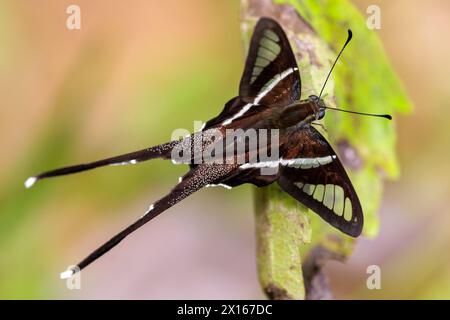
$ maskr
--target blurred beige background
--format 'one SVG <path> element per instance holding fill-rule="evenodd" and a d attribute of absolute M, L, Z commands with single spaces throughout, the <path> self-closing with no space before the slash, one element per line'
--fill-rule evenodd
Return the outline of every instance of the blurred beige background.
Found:
<path fill-rule="evenodd" d="M 226 101 L 236 93 L 242 70 L 244 54 L 239 27 L 239 1 L 184 1 L 75 1 L 82 9 L 82 30 L 70 31 L 65 28 L 67 6 L 73 1 L 44 0 L 39 2 L 4 0 L 0 2 L 0 141 L 2 148 L 0 165 L 0 298 L 263 298 L 257 283 L 251 186 L 230 190 L 210 188 L 193 195 L 134 234 L 82 274 L 82 290 L 68 291 L 58 275 L 70 264 L 75 263 L 134 219 L 176 182 L 183 169 L 159 160 L 135 166 L 111 167 L 79 175 L 44 182 L 31 190 L 23 189 L 23 180 L 31 174 L 58 166 L 91 160 L 134 150 L 167 141 L 175 128 L 192 129 L 193 120 L 206 120 L 218 113 Z M 414 114 L 396 119 L 402 175 L 399 181 L 387 183 L 381 213 L 381 233 L 375 240 L 360 239 L 354 255 L 346 265 L 331 261 L 326 268 L 337 298 L 450 298 L 450 214 L 447 203 L 449 192 L 449 137 L 450 72 L 447 33 L 450 28 L 450 2 L 436 0 L 358 1 L 353 2 L 364 12 L 369 4 L 378 4 L 382 11 L 382 28 L 379 32 L 387 53 L 415 106 Z M 378 264 L 382 271 L 382 290 L 368 290 L 365 285 L 367 265 Z"/>

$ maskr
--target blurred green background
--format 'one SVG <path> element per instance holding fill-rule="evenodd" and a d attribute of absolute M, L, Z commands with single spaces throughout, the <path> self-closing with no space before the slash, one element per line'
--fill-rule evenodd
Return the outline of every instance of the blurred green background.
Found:
<path fill-rule="evenodd" d="M 245 55 L 240 32 L 239 1 L 137 1 L 80 0 L 75 3 L 81 7 L 81 30 L 68 30 L 66 9 L 73 1 L 42 0 L 38 2 L 2 0 L 0 4 L 0 139 L 2 150 L 0 163 L 0 298 L 263 298 L 257 281 L 251 187 L 245 186 L 230 190 L 209 188 L 194 195 L 148 224 L 82 273 L 82 290 L 68 290 L 58 273 L 75 263 L 144 212 L 149 204 L 168 191 L 185 168 L 158 160 L 134 166 L 110 167 L 78 175 L 46 181 L 29 190 L 24 189 L 23 182 L 28 176 L 47 169 L 128 152 L 167 141 L 175 128 L 193 129 L 193 120 L 206 120 L 220 112 L 224 103 L 236 94 Z M 450 115 L 449 64 L 450 48 L 445 32 L 450 29 L 450 3 L 445 0 L 383 1 L 353 0 L 364 15 L 368 4 L 381 6 L 382 28 L 378 31 L 390 59 L 415 106 L 414 114 L 396 119 L 394 124 L 398 130 L 398 149 L 402 175 L 398 181 L 386 183 L 379 236 L 371 240 L 361 238 L 351 259 L 345 264 L 330 262 L 326 267 L 336 298 L 382 298 L 450 298 L 450 214 L 447 203 L 450 187 L 449 177 L 450 135 L 446 126 Z M 366 286 L 366 267 L 373 264 L 380 265 L 382 274 L 382 290 L 368 290 Z"/>

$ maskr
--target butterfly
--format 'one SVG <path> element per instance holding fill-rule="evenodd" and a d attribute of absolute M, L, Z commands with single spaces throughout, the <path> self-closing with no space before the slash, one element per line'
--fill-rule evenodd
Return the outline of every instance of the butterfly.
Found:
<path fill-rule="evenodd" d="M 200 189 L 214 184 L 233 188 L 248 182 L 261 188 L 277 181 L 282 190 L 316 213 L 327 222 L 349 236 L 358 237 L 362 232 L 364 220 L 362 208 L 356 192 L 337 154 L 318 130 L 314 128 L 313 122 L 324 118 L 326 108 L 348 112 L 359 113 L 327 107 L 321 97 L 325 85 L 340 55 L 352 37 L 350 29 L 346 41 L 328 74 L 319 96 L 313 95 L 301 100 L 301 78 L 299 68 L 285 32 L 274 19 L 263 17 L 257 22 L 252 36 L 243 74 L 239 87 L 239 95 L 227 102 L 219 115 L 208 121 L 200 131 L 184 138 L 134 152 L 88 163 L 65 167 L 45 172 L 27 179 L 24 185 L 28 188 L 40 179 L 72 174 L 104 166 L 134 164 L 158 158 L 174 161 L 174 154 L 182 155 L 190 167 L 188 171 L 167 195 L 153 203 L 144 215 L 90 254 L 75 267 L 61 274 L 61 278 L 67 278 L 84 268 L 116 246 L 127 236 L 160 214 Z M 195 155 L 196 151 L 214 150 L 209 153 L 215 155 L 236 144 L 236 137 L 226 141 L 222 138 L 229 130 L 277 130 L 278 141 L 260 144 L 255 148 L 244 138 L 243 162 L 235 161 L 240 154 L 233 152 L 221 158 L 233 161 L 211 162 Z M 262 149 L 272 154 L 277 150 L 277 156 L 262 161 Z M 390 115 L 374 115 L 390 119 Z"/>

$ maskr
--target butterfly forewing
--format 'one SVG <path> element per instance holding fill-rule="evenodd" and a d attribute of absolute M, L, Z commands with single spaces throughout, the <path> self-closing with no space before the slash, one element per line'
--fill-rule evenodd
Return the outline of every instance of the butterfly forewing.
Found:
<path fill-rule="evenodd" d="M 278 23 L 271 19 L 265 18 L 261 18 L 256 25 L 251 41 L 243 75 L 241 79 L 239 93 L 241 97 L 255 99 L 257 104 L 271 105 L 282 104 L 288 104 L 300 98 L 301 85 L 299 73 L 295 58 L 286 35 Z"/>
<path fill-rule="evenodd" d="M 278 182 L 282 189 L 286 192 L 321 216 L 326 221 L 343 232 L 354 237 L 359 236 L 363 227 L 363 215 L 360 202 L 348 176 L 334 151 L 321 134 L 310 126 L 292 133 L 291 141 L 301 141 L 296 148 L 290 148 L 287 158 L 315 159 L 301 167 L 282 167 Z"/>
<path fill-rule="evenodd" d="M 283 30 L 277 22 L 268 18 L 261 18 L 255 27 L 251 41 L 243 75 L 240 83 L 239 96 L 232 99 L 225 105 L 223 111 L 216 117 L 206 123 L 205 130 L 214 126 L 228 125 L 237 119 L 247 115 L 254 110 L 257 105 L 269 108 L 281 105 L 287 105 L 295 101 L 300 99 L 301 89 L 300 76 L 294 55 L 292 51 L 288 40 Z"/>
<path fill-rule="evenodd" d="M 219 115 L 207 121 L 205 125 L 204 129 L 208 129 L 212 127 L 220 125 L 224 121 L 233 117 L 233 115 L 237 114 L 242 108 L 246 103 L 242 101 L 239 97 L 234 97 L 226 103 L 223 109 Z"/>

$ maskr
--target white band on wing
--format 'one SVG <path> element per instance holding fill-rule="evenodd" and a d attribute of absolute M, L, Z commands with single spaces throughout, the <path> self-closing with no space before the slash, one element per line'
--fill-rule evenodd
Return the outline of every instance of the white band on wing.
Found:
<path fill-rule="evenodd" d="M 246 163 L 240 166 L 239 169 L 262 168 L 273 168 L 279 166 L 277 165 L 302 169 L 306 169 L 315 168 L 332 162 L 336 157 L 336 155 L 329 156 L 312 158 L 307 158 L 281 159 L 274 161 L 267 161 L 252 163 Z"/>
<path fill-rule="evenodd" d="M 298 68 L 288 68 L 288 69 L 279 74 L 275 76 L 263 87 L 254 100 L 253 103 L 248 103 L 237 113 L 230 118 L 223 121 L 221 125 L 227 125 L 247 112 L 252 106 L 256 105 L 279 83 L 285 78 L 293 72 L 298 70 Z"/>

